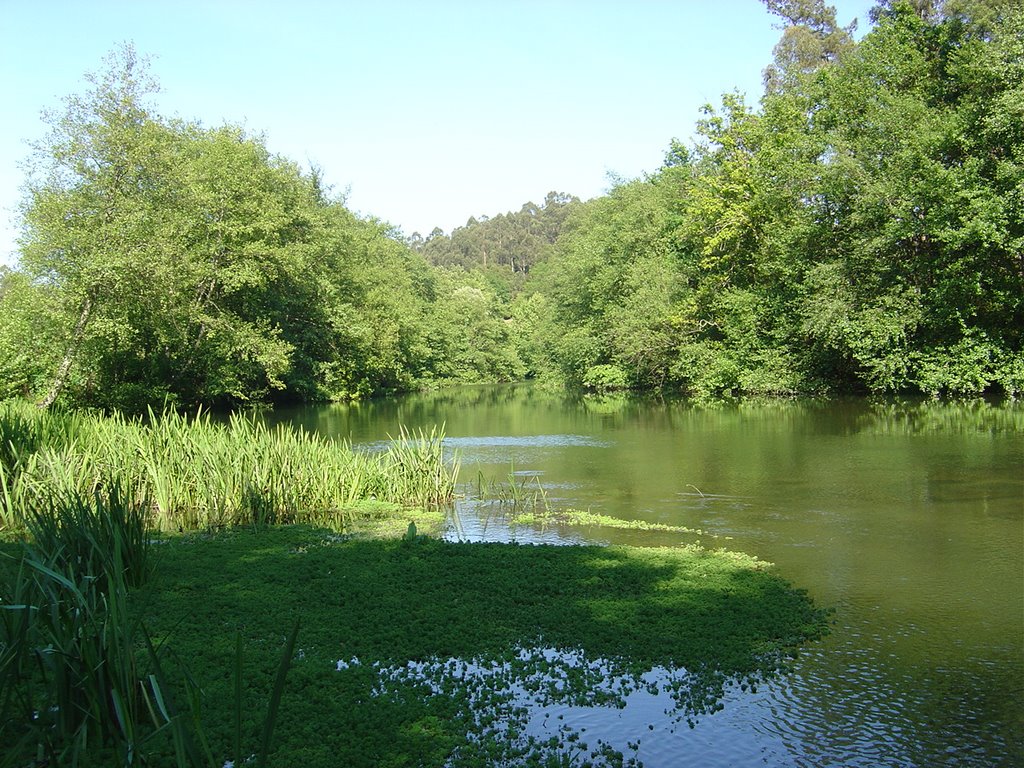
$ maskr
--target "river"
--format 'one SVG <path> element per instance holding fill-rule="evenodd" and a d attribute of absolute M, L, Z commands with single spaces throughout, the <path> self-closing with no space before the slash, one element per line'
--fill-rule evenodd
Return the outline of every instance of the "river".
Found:
<path fill-rule="evenodd" d="M 662 546 L 688 541 L 747 552 L 774 563 L 779 573 L 836 613 L 831 634 L 802 650 L 791 673 L 758 690 L 729 692 L 724 709 L 689 726 L 657 720 L 664 703 L 638 693 L 623 711 L 581 707 L 542 712 L 620 745 L 644 734 L 643 746 L 629 753 L 648 766 L 1024 766 L 1024 405 L 981 402 L 943 403 L 902 400 L 767 401 L 704 405 L 650 399 L 569 397 L 526 386 L 464 388 L 354 404 L 279 410 L 267 417 L 369 447 L 406 428 L 444 426 L 446 450 L 458 453 L 462 463 L 461 500 L 447 535 L 458 538 L 609 542 Z M 698 529 L 699 536 L 601 528 L 516 528 L 477 498 L 481 484 L 509 482 L 510 475 L 522 494 L 550 506 Z"/>

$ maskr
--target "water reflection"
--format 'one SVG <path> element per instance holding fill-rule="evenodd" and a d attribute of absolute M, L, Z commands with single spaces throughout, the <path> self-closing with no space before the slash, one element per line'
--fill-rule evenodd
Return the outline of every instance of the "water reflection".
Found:
<path fill-rule="evenodd" d="M 658 666 L 644 671 L 610 659 L 592 659 L 578 649 L 516 648 L 502 659 L 449 659 L 410 662 L 393 666 L 374 665 L 378 684 L 372 695 L 383 697 L 404 696 L 413 688 L 426 695 L 443 695 L 464 704 L 476 725 L 468 746 L 454 756 L 449 765 L 477 764 L 473 761 L 486 754 L 489 764 L 495 764 L 494 740 L 501 744 L 500 765 L 537 764 L 556 755 L 571 755 L 578 759 L 573 764 L 602 765 L 681 765 L 692 752 L 690 742 L 742 727 L 733 717 L 714 714 L 724 710 L 736 713 L 766 700 L 765 679 L 732 681 L 717 673 L 697 674 Z M 765 756 L 764 736 L 734 738 L 727 748 L 719 748 L 719 757 L 735 766 L 743 755 Z M 339 673 L 358 665 L 358 659 L 337 661 Z M 785 734 L 777 734 L 776 747 L 785 753 Z"/>
<path fill-rule="evenodd" d="M 704 544 L 742 550 L 777 564 L 779 573 L 809 591 L 817 603 L 837 609 L 834 633 L 802 656 L 790 677 L 752 693 L 727 691 L 724 710 L 678 731 L 660 724 L 636 754 L 649 766 L 758 764 L 859 766 L 1024 765 L 1024 431 L 1024 405 L 986 402 L 940 403 L 916 400 L 767 401 L 702 405 L 658 400 L 565 398 L 528 387 L 495 387 L 431 393 L 397 400 L 276 413 L 269 416 L 360 444 L 383 440 L 403 425 L 413 428 L 444 423 L 451 449 L 459 449 L 467 482 L 458 538 L 675 544 L 687 536 L 598 528 L 515 528 L 470 497 L 477 474 L 503 479 L 510 475 L 544 484 L 550 503 L 636 520 L 705 530 Z M 630 733 L 647 706 L 662 706 L 638 691 L 625 710 L 590 708 L 557 711 L 566 720 L 609 734 Z M 558 717 L 546 709 L 537 718 Z"/>

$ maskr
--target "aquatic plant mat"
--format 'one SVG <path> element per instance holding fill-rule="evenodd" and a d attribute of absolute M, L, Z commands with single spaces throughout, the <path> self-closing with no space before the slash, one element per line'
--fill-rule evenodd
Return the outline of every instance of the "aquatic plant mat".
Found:
<path fill-rule="evenodd" d="M 674 705 L 663 717 L 679 729 L 714 713 L 730 687 L 754 685 L 782 671 L 799 644 L 826 632 L 826 614 L 762 563 L 743 555 L 690 548 L 646 548 L 457 543 L 408 534 L 404 539 L 376 540 L 346 538 L 305 526 L 255 531 L 248 529 L 173 538 L 155 547 L 156 572 L 146 586 L 132 595 L 133 606 L 153 637 L 180 660 L 202 693 L 202 720 L 214 754 L 229 755 L 234 732 L 236 635 L 242 638 L 243 712 L 263 712 L 271 695 L 282 648 L 296 620 L 301 626 L 280 705 L 269 764 L 278 767 L 377 766 L 630 765 L 647 732 L 623 735 L 621 741 L 576 732 L 553 717 L 544 723 L 545 707 L 569 703 L 616 707 L 637 687 L 667 688 Z M 241 742 L 255 744 L 260 723 L 256 714 L 241 723 Z M 173 764 L 168 743 L 166 765 Z"/>

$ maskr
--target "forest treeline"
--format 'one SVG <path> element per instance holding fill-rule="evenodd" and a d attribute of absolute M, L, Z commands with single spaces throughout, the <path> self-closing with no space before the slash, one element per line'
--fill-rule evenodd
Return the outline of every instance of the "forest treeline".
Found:
<path fill-rule="evenodd" d="M 384 222 L 356 216 L 322 182 L 320 173 L 269 153 L 262 139 L 230 126 L 211 128 L 158 115 L 149 102 L 155 85 L 131 48 L 125 48 L 48 122 L 50 133 L 36 146 L 26 184 L 19 265 L 0 273 L 0 395 L 134 410 L 160 402 L 225 404 L 265 400 L 345 399 L 448 381 L 497 381 L 536 377 L 596 389 L 674 390 L 693 395 L 890 392 L 959 396 L 1024 392 L 1024 11 L 1010 0 L 921 0 L 876 5 L 869 30 L 859 41 L 822 0 L 764 0 L 784 26 L 758 105 L 731 93 L 700 116 L 693 142 L 671 142 L 662 167 L 588 202 L 557 192 L 508 214 L 472 220 L 452 232 L 405 238 Z"/>

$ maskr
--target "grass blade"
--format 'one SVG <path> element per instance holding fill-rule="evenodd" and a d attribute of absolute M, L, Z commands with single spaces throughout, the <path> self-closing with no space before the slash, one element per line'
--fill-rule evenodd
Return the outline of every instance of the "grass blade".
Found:
<path fill-rule="evenodd" d="M 285 647 L 278 670 L 264 725 L 260 752 L 257 759 L 257 768 L 266 768 L 268 756 L 278 709 L 284 688 L 286 675 L 291 663 L 299 629 L 299 622 L 297 619 Z"/>

